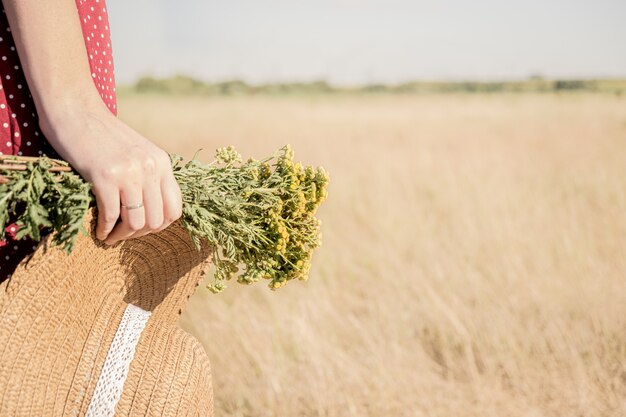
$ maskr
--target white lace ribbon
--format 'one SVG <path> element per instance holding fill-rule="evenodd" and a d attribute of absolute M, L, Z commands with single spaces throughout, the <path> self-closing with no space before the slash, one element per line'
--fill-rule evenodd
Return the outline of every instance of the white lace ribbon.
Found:
<path fill-rule="evenodd" d="M 125 310 L 120 323 L 108 352 L 85 417 L 110 417 L 114 416 L 116 406 L 121 396 L 125 380 L 126 380 L 131 362 L 134 356 L 138 341 L 151 313 L 129 303 Z"/>

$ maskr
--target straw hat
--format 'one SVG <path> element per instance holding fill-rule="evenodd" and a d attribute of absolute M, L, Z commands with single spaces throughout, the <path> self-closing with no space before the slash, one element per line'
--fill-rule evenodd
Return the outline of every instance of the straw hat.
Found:
<path fill-rule="evenodd" d="M 207 246 L 198 251 L 179 222 L 158 233 L 108 246 L 93 238 L 95 226 L 94 208 L 89 210 L 84 227 L 91 232 L 90 236 L 79 235 L 73 252 L 68 256 L 59 247 L 50 247 L 50 236 L 40 243 L 32 258 L 21 263 L 11 278 L 0 285 L 0 416 L 20 417 L 77 416 L 99 417 L 114 416 L 211 416 L 213 412 L 212 385 L 208 357 L 199 342 L 177 326 L 177 319 L 208 266 L 210 252 Z"/>

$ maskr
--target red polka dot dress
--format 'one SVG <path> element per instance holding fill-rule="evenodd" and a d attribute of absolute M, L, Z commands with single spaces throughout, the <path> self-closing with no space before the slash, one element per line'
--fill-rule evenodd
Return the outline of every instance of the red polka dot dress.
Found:
<path fill-rule="evenodd" d="M 28 87 L 4 9 L 0 15 L 0 155 L 13 155 L 36 156 L 45 155 L 55 158 L 60 158 L 41 132 L 33 99 Z M 76 0 L 77 8 L 90 66 L 92 79 L 103 100 L 113 114 L 117 114 L 114 70 L 109 26 L 105 0 Z M 14 224 L 9 224 L 5 229 L 5 239 L 0 239 L 0 282 L 10 277 L 18 263 L 36 248 L 36 243 L 28 239 L 14 240 L 18 227 Z"/>

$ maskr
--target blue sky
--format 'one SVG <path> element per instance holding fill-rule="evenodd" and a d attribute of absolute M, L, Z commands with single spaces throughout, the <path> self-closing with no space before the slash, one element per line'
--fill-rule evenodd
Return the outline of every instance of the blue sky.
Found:
<path fill-rule="evenodd" d="M 458 0 L 436 1 L 408 0 L 196 0 L 108 0 L 117 78 L 119 83 L 128 83 L 145 74 L 160 76 L 183 73 L 211 81 L 238 78 L 253 82 L 325 79 L 338 84 L 354 84 L 376 82 L 399 82 L 412 79 L 498 79 L 525 78 L 533 73 L 553 77 L 626 77 L 626 0 L 529 0 L 521 1 L 491 0 Z"/>

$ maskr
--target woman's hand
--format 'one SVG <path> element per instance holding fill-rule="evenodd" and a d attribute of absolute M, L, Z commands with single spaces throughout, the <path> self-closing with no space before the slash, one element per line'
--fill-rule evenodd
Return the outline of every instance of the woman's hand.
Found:
<path fill-rule="evenodd" d="M 137 237 L 164 229 L 182 215 L 182 199 L 180 189 L 173 175 L 171 162 L 168 154 L 111 114 L 104 105 L 97 109 L 88 111 L 67 109 L 56 118 L 41 124 L 42 130 L 57 152 L 75 168 L 84 178 L 92 183 L 98 209 L 98 218 L 96 237 L 111 245 L 120 240 Z M 141 203 L 143 207 L 133 208 Z"/>
<path fill-rule="evenodd" d="M 182 214 L 182 200 L 179 187 L 173 176 L 170 160 L 166 153 L 116 118 L 107 108 L 96 89 L 90 68 L 75 0 L 2 0 L 26 78 L 38 112 L 40 127 L 53 148 L 87 180 L 93 183 L 93 190 L 97 200 L 98 212 L 97 237 L 110 244 L 120 240 L 139 236 L 165 228 Z M 142 207 L 130 208 L 142 202 Z"/>

